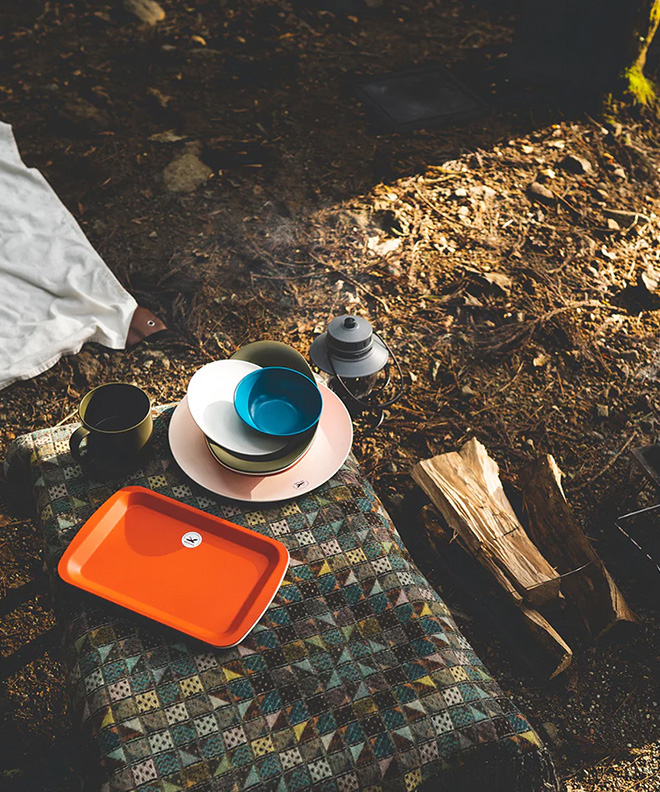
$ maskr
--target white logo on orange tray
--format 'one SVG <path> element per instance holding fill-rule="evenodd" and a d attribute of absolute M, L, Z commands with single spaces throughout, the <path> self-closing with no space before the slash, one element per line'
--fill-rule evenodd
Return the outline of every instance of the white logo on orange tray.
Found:
<path fill-rule="evenodd" d="M 197 532 L 191 531 L 184 534 L 181 540 L 184 547 L 189 548 L 194 548 L 199 546 L 202 542 L 202 536 Z"/>

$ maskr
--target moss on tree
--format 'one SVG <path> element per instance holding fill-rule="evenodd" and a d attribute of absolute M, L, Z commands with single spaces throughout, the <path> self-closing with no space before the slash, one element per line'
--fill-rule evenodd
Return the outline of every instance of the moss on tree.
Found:
<path fill-rule="evenodd" d="M 625 93 L 636 104 L 647 107 L 652 107 L 658 112 L 658 97 L 656 93 L 656 86 L 643 74 L 649 46 L 657 30 L 660 20 L 660 0 L 638 0 L 633 6 L 634 17 L 630 38 L 629 64 L 623 71 Z"/>
<path fill-rule="evenodd" d="M 641 69 L 637 64 L 625 70 L 624 75 L 626 89 L 625 91 L 633 100 L 637 104 L 648 107 L 654 105 L 657 101 L 656 88 L 653 82 L 646 77 Z"/>

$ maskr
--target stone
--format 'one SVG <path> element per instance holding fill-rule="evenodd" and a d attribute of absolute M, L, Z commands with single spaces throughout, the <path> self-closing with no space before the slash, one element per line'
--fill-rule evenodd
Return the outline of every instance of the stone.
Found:
<path fill-rule="evenodd" d="M 638 277 L 638 287 L 645 289 L 649 293 L 653 294 L 657 291 L 660 284 L 660 272 L 656 271 L 652 265 L 648 264 L 646 270 L 640 273 Z"/>
<path fill-rule="evenodd" d="M 160 366 L 168 371 L 171 367 L 171 361 L 164 352 L 156 349 L 144 349 L 142 355 L 144 361 L 143 365 L 146 369 L 155 363 L 160 364 Z"/>
<path fill-rule="evenodd" d="M 487 185 L 475 185 L 469 189 L 469 195 L 473 200 L 491 201 L 497 197 L 497 193 L 496 190 Z"/>
<path fill-rule="evenodd" d="M 614 231 L 618 231 L 621 230 L 621 227 L 617 221 L 612 218 L 607 217 L 607 226 L 608 230 Z"/>
<path fill-rule="evenodd" d="M 553 192 L 546 186 L 538 182 L 532 182 L 527 189 L 527 193 L 531 200 L 539 202 L 545 205 L 554 205 L 556 200 Z"/>
<path fill-rule="evenodd" d="M 461 387 L 461 395 L 467 397 L 473 397 L 477 396 L 477 392 L 471 388 L 472 387 L 466 385 Z"/>
<path fill-rule="evenodd" d="M 592 172 L 593 168 L 591 164 L 587 159 L 571 154 L 569 154 L 563 159 L 561 164 L 562 168 L 568 172 L 578 175 L 583 175 Z"/>
<path fill-rule="evenodd" d="M 185 136 L 177 135 L 172 129 L 151 135 L 148 139 L 153 142 L 167 144 L 180 142 L 186 140 Z"/>
<path fill-rule="evenodd" d="M 88 385 L 92 383 L 98 377 L 101 372 L 103 367 L 99 360 L 89 351 L 83 351 L 72 359 L 72 363 L 76 376 L 83 384 Z"/>
<path fill-rule="evenodd" d="M 368 237 L 367 245 L 368 249 L 375 254 L 384 258 L 396 251 L 401 247 L 402 241 L 400 238 L 392 238 L 381 241 L 378 236 Z"/>
<path fill-rule="evenodd" d="M 596 414 L 599 419 L 607 419 L 609 416 L 609 408 L 607 405 L 597 404 L 596 407 Z"/>
<path fill-rule="evenodd" d="M 165 19 L 165 10 L 154 0 L 124 0 L 123 4 L 126 11 L 139 19 L 143 23 L 153 26 Z"/>
<path fill-rule="evenodd" d="M 163 172 L 163 178 L 166 189 L 171 192 L 191 192 L 208 180 L 212 173 L 211 169 L 199 159 L 198 155 L 200 148 L 198 142 L 186 145 L 186 150 L 167 165 Z"/>
<path fill-rule="evenodd" d="M 66 100 L 59 110 L 59 116 L 64 120 L 78 127 L 85 128 L 91 131 L 106 129 L 110 123 L 110 118 L 107 112 L 97 107 L 93 104 L 78 96 L 74 96 Z"/>

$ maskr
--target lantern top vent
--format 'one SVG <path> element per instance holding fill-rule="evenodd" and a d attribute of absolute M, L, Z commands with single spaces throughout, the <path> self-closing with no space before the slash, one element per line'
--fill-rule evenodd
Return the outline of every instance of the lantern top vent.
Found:
<path fill-rule="evenodd" d="M 370 322 L 363 317 L 351 315 L 343 315 L 331 320 L 327 330 L 315 339 L 310 349 L 310 358 L 322 370 L 328 373 L 349 379 L 371 376 L 384 368 L 387 364 L 389 356 L 387 348 L 378 336 L 374 334 Z"/>

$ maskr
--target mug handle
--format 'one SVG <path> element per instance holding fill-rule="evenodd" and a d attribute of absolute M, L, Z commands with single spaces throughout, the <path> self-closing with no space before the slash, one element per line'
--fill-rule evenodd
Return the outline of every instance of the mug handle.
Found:
<path fill-rule="evenodd" d="M 89 435 L 89 430 L 82 426 L 81 426 L 71 435 L 69 443 L 71 455 L 76 461 L 80 462 L 82 459 L 82 455 L 80 449 L 81 442 Z"/>

